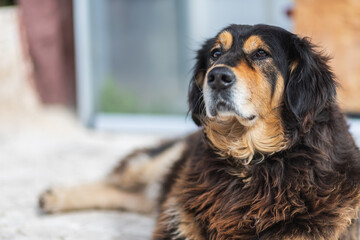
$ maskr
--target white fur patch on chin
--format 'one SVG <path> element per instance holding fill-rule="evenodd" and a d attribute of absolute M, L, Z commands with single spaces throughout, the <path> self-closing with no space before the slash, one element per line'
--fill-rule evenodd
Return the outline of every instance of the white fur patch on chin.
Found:
<path fill-rule="evenodd" d="M 231 111 L 219 111 L 217 117 L 219 117 L 221 119 L 226 119 L 234 117 L 237 117 L 238 116 L 235 112 Z"/>

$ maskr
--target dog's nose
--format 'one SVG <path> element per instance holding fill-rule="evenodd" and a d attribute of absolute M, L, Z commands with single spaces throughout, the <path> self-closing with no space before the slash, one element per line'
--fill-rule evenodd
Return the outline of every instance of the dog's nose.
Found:
<path fill-rule="evenodd" d="M 235 83 L 236 78 L 233 72 L 229 69 L 225 67 L 215 67 L 217 68 L 213 68 L 208 74 L 208 85 L 213 89 L 224 89 L 228 88 L 233 85 L 234 81 Z"/>

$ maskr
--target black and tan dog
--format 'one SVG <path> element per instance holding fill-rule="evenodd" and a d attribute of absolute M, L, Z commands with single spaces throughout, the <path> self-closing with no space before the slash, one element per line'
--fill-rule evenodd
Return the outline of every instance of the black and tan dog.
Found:
<path fill-rule="evenodd" d="M 190 111 L 195 122 L 201 126 L 201 130 L 183 139 L 167 142 L 156 148 L 137 151 L 125 158 L 104 182 L 66 189 L 56 188 L 44 193 L 40 199 L 40 206 L 46 212 L 52 212 L 88 208 L 119 208 L 150 213 L 158 203 L 159 213 L 153 239 L 227 240 L 232 239 L 319 240 L 358 239 L 358 214 L 360 202 L 360 153 L 348 131 L 346 122 L 336 103 L 336 84 L 332 73 L 327 64 L 328 59 L 314 49 L 313 45 L 308 41 L 280 28 L 263 25 L 231 25 L 206 42 L 198 52 L 194 75 L 190 82 L 189 95 Z"/>

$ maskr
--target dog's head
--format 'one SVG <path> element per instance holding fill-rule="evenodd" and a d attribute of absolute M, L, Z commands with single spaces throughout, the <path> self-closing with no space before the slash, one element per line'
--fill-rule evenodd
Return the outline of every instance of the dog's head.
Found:
<path fill-rule="evenodd" d="M 316 52 L 312 44 L 306 39 L 302 39 L 287 31 L 277 27 L 262 25 L 249 26 L 245 25 L 231 25 L 223 30 L 214 38 L 208 40 L 198 52 L 197 61 L 189 90 L 189 104 L 193 119 L 199 125 L 203 125 L 208 138 L 221 155 L 239 158 L 249 162 L 256 152 L 264 154 L 277 152 L 286 147 L 290 140 L 291 130 L 297 136 L 305 133 L 310 130 L 320 114 L 335 98 L 336 88 L 332 73 L 327 65 L 327 58 Z"/>

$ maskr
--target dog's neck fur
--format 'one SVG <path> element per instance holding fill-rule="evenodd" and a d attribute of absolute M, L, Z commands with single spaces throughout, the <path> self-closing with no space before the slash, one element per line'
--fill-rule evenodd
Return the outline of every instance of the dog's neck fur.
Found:
<path fill-rule="evenodd" d="M 264 119 L 258 119 L 254 125 L 250 126 L 243 126 L 235 116 L 224 120 L 207 120 L 204 126 L 204 129 L 206 136 L 209 140 L 211 145 L 220 156 L 226 158 L 232 157 L 238 160 L 243 164 L 250 164 L 254 157 L 255 153 L 260 153 L 263 157 L 280 151 L 284 149 L 286 145 L 285 135 L 279 113 L 272 113 Z"/>

